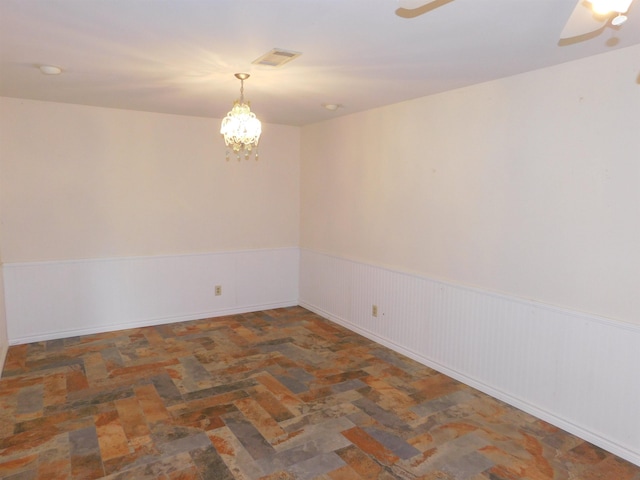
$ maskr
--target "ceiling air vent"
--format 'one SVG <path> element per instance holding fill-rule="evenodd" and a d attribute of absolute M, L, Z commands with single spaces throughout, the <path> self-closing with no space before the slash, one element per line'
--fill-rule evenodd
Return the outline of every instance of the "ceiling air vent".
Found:
<path fill-rule="evenodd" d="M 283 65 L 300 56 L 301 52 L 297 52 L 274 48 L 270 51 L 260 57 L 252 62 L 253 64 L 270 66 L 275 67 L 279 67 Z"/>

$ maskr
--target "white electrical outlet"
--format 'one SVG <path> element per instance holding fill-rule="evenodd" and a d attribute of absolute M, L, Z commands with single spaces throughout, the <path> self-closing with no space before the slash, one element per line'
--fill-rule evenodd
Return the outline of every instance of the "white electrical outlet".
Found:
<path fill-rule="evenodd" d="M 222 286 L 220 285 L 216 285 L 215 288 L 215 296 L 221 296 L 222 294 Z"/>
<path fill-rule="evenodd" d="M 377 317 L 378 315 L 378 306 L 376 305 L 372 305 L 372 315 L 373 317 Z"/>

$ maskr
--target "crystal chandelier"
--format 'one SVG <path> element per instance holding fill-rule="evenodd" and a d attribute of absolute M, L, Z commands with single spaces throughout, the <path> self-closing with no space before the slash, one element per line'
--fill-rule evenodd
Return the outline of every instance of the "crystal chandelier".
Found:
<path fill-rule="evenodd" d="M 249 102 L 244 103 L 244 82 L 250 75 L 246 73 L 236 73 L 235 77 L 241 81 L 240 95 L 240 99 L 235 101 L 232 110 L 228 112 L 222 122 L 220 132 L 223 136 L 227 147 L 226 158 L 229 159 L 230 148 L 235 154 L 239 161 L 243 151 L 245 159 L 248 159 L 252 152 L 255 151 L 255 158 L 258 159 L 258 153 L 257 149 L 259 140 L 261 133 L 261 123 L 251 111 Z"/>

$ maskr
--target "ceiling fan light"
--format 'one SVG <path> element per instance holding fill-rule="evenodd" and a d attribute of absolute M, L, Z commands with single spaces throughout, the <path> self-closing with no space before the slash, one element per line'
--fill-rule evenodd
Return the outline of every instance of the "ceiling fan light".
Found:
<path fill-rule="evenodd" d="M 613 12 L 616 12 L 620 14 L 626 13 L 630 6 L 633 0 L 588 0 L 591 4 L 592 10 L 598 15 L 607 15 Z"/>
<path fill-rule="evenodd" d="M 619 14 L 611 20 L 611 24 L 614 26 L 619 26 L 626 22 L 627 20 L 627 16 L 622 14 Z"/>

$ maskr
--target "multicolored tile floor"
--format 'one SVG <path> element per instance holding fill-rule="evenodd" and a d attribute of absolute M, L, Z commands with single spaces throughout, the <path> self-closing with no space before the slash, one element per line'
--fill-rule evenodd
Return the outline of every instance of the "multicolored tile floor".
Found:
<path fill-rule="evenodd" d="M 283 480 L 434 479 L 445 480 L 582 479 L 640 480 L 640 468 L 584 441 L 298 307 L 34 343 L 10 348 L 0 384 L 0 477 L 6 479 L 220 479 Z"/>

